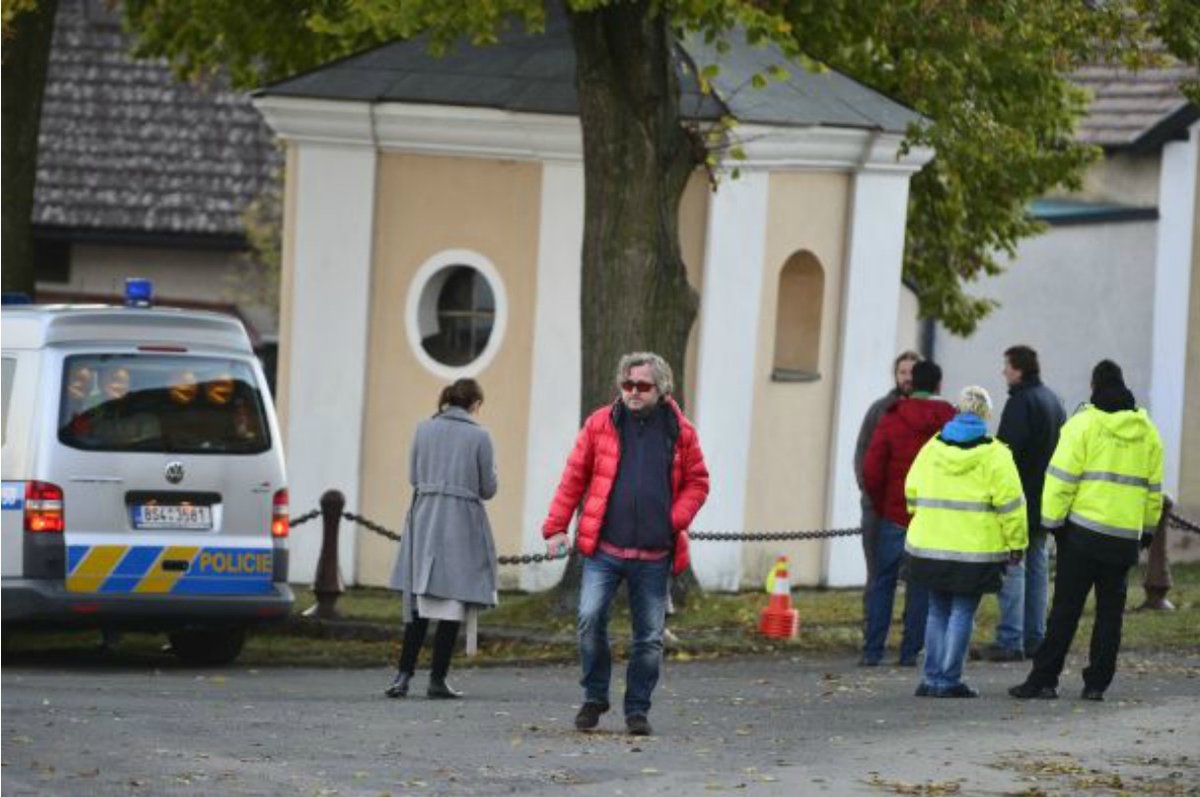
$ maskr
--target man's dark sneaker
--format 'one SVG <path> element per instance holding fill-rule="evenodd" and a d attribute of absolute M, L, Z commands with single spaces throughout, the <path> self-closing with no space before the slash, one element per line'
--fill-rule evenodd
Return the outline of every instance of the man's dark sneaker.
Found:
<path fill-rule="evenodd" d="M 916 655 L 911 657 L 902 657 L 898 659 L 897 666 L 902 667 L 913 667 L 917 666 L 917 659 Z"/>
<path fill-rule="evenodd" d="M 1022 700 L 1033 699 L 1050 700 L 1057 699 L 1058 693 L 1056 687 L 1044 686 L 1039 686 L 1026 682 L 1010 688 L 1008 692 L 1011 697 Z"/>
<path fill-rule="evenodd" d="M 1019 662 L 1024 660 L 1024 652 L 1019 649 L 1011 649 L 992 643 L 981 649 L 980 653 L 982 660 L 992 662 Z"/>
<path fill-rule="evenodd" d="M 1104 694 L 1103 690 L 1086 687 L 1082 690 L 1081 697 L 1084 700 L 1099 702 L 1104 701 Z"/>
<path fill-rule="evenodd" d="M 597 702 L 588 701 L 581 706 L 575 718 L 575 726 L 578 731 L 588 731 L 597 727 L 601 715 L 609 709 L 609 704 Z"/>
<path fill-rule="evenodd" d="M 979 697 L 979 692 L 966 684 L 961 682 L 953 686 L 936 691 L 936 696 L 942 698 L 975 698 Z"/>
<path fill-rule="evenodd" d="M 641 736 L 646 736 L 651 735 L 652 729 L 645 714 L 631 714 L 626 717 L 626 725 L 627 731 L 630 735 Z"/>
<path fill-rule="evenodd" d="M 935 697 L 937 690 L 933 687 L 923 682 L 917 687 L 917 688 L 913 695 L 917 697 Z"/>
<path fill-rule="evenodd" d="M 865 656 L 858 661 L 858 666 L 863 667 L 878 667 L 880 663 L 880 659 L 872 659 Z"/>

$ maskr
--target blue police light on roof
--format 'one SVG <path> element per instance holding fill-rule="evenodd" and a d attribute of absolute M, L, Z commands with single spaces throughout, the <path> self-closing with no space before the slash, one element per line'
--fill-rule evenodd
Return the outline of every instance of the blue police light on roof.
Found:
<path fill-rule="evenodd" d="M 152 283 L 149 279 L 141 278 L 127 278 L 125 282 L 125 306 L 130 307 L 150 307 L 153 289 Z"/>

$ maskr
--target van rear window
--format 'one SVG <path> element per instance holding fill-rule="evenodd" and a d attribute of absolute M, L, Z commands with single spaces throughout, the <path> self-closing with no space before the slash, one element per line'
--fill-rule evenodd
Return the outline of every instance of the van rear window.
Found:
<path fill-rule="evenodd" d="M 70 447 L 98 451 L 141 451 L 145 452 L 253 454 L 269 450 L 270 438 L 261 395 L 251 366 L 233 359 L 155 354 L 115 355 L 90 354 L 69 356 L 64 363 L 59 419 L 59 440 Z"/>

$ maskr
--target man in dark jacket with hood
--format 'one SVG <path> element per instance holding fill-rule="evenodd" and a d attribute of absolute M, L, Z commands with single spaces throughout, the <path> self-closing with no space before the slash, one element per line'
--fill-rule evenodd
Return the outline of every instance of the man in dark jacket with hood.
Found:
<path fill-rule="evenodd" d="M 866 633 L 861 662 L 862 666 L 877 666 L 882 658 L 890 624 L 900 566 L 904 552 L 906 529 L 911 519 L 905 498 L 905 478 L 920 449 L 955 415 L 954 406 L 937 396 L 941 386 L 942 371 L 936 364 L 926 361 L 913 366 L 913 392 L 887 410 L 873 434 L 865 457 L 863 475 L 864 486 L 875 510 L 882 518 L 875 546 L 875 576 L 868 591 Z M 906 592 L 903 634 L 898 662 L 902 666 L 914 666 L 924 643 L 925 621 L 928 607 L 926 590 L 910 584 Z"/>
<path fill-rule="evenodd" d="M 1046 471 L 1058 441 L 1060 429 L 1066 419 L 1061 399 L 1041 381 L 1038 354 L 1030 346 L 1018 345 L 1005 350 L 1003 375 L 1009 387 L 1009 398 L 1004 408 L 996 437 L 1011 449 L 1026 498 L 1029 538 L 1023 561 L 1010 563 L 998 598 L 1000 614 L 993 642 L 982 649 L 981 658 L 991 661 L 1018 661 L 1032 656 L 1045 635 L 1046 608 L 1049 589 L 1047 535 L 1040 525 L 1042 493 Z"/>

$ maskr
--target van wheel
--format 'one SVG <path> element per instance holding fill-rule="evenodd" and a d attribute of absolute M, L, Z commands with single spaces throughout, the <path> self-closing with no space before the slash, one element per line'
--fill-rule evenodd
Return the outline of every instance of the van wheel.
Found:
<path fill-rule="evenodd" d="M 237 658 L 243 648 L 246 633 L 244 627 L 223 629 L 196 629 L 170 633 L 171 650 L 183 663 L 194 666 L 213 666 L 229 664 Z"/>

